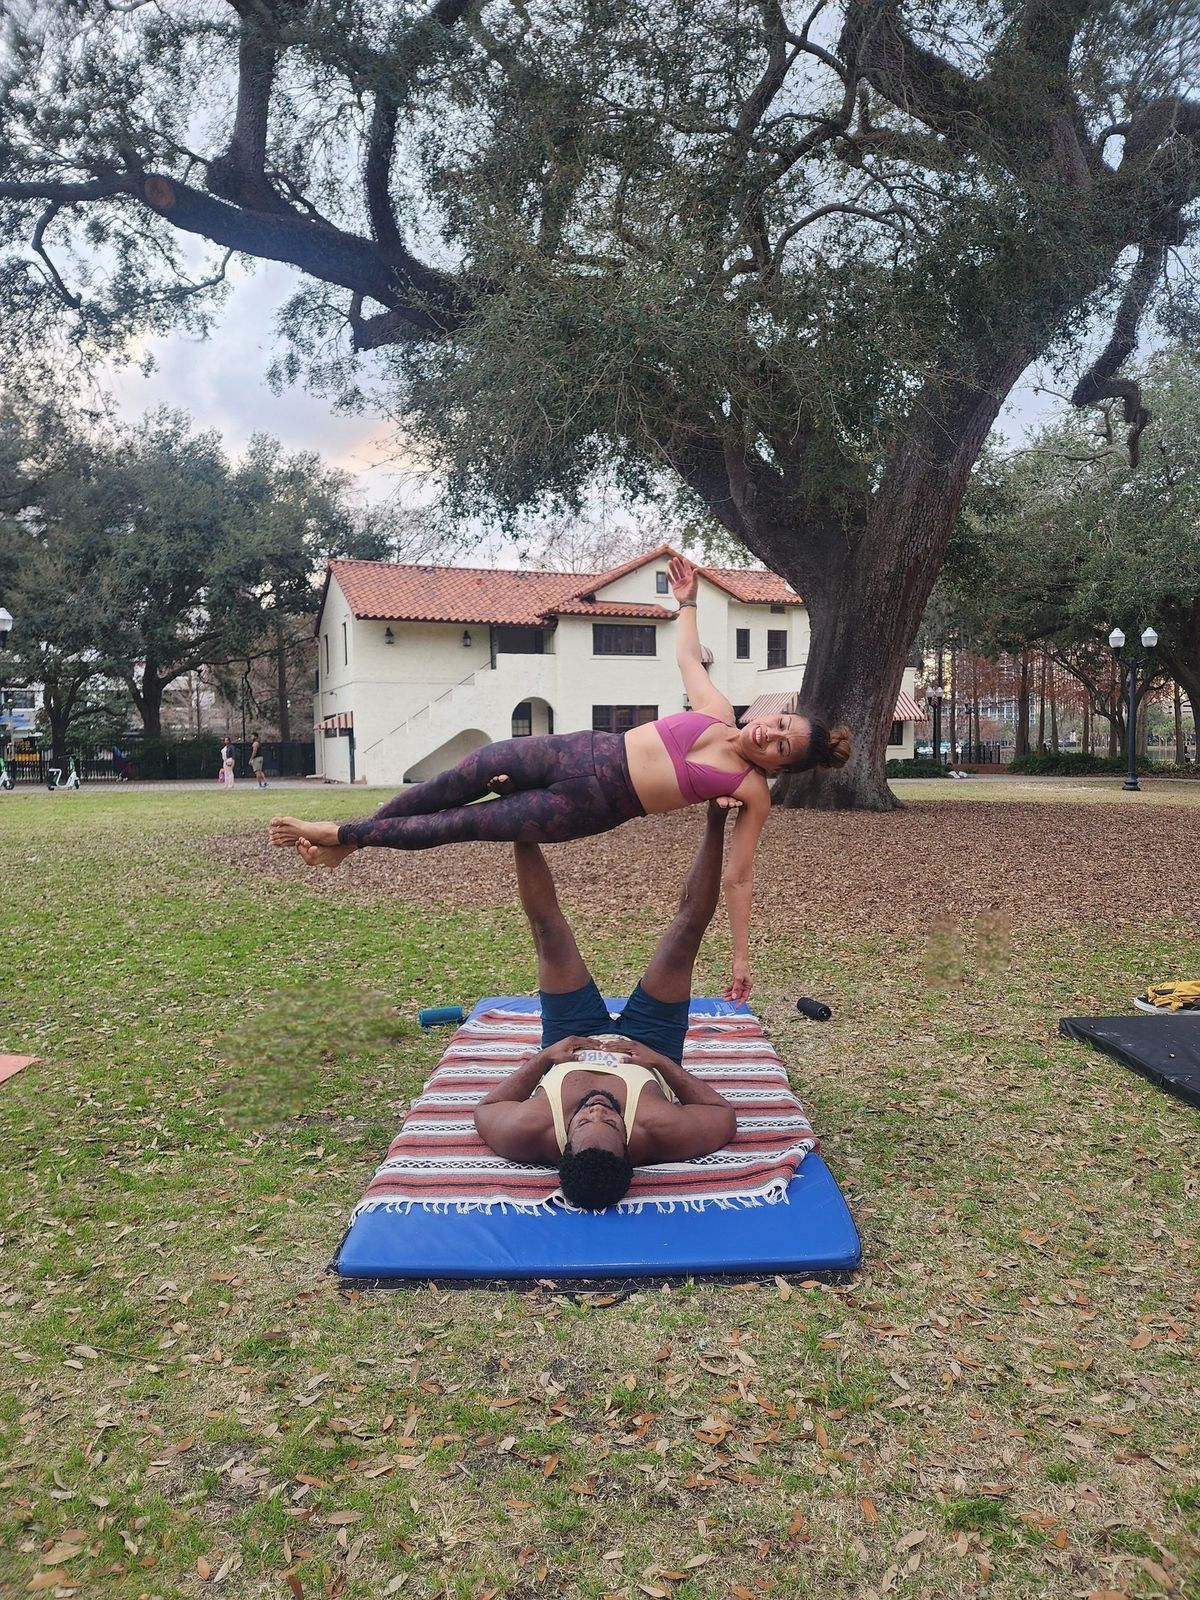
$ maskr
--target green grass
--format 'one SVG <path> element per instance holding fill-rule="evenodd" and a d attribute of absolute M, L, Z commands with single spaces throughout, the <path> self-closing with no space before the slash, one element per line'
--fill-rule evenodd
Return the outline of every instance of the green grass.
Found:
<path fill-rule="evenodd" d="M 662 1592 L 686 1600 L 752 1595 L 1024 1597 L 1153 1592 L 1153 1566 L 1183 1595 L 1199 1581 L 1195 1111 L 1055 1035 L 1054 1020 L 1089 997 L 1124 1009 L 1131 976 L 1192 963 L 1195 928 L 1183 922 L 1114 927 L 1081 909 L 1069 932 L 954 924 L 953 906 L 931 907 L 929 925 L 830 932 L 811 898 L 756 950 L 757 1004 L 788 1061 L 864 1233 L 865 1269 L 848 1285 L 657 1286 L 606 1307 L 551 1292 L 343 1294 L 324 1270 L 352 1207 L 437 1052 L 414 1018 L 419 1005 L 532 986 L 527 938 L 518 908 L 372 901 L 225 864 L 206 838 L 264 824 L 278 796 L 132 793 L 2 796 L 4 1006 L 0 1048 L 45 1058 L 0 1087 L 0 1595 L 24 1594 L 37 1571 L 62 1569 L 68 1591 L 87 1596 L 317 1596 L 594 1597 Z M 658 896 L 638 915 L 592 913 L 580 935 L 600 979 L 637 973 L 663 917 Z M 845 996 L 832 1022 L 817 1029 L 792 1011 L 797 976 Z M 1079 796 L 1081 838 L 1119 822 L 1099 789 Z M 716 933 L 696 986 L 716 988 L 725 958 Z M 305 795 L 311 815 L 338 815 L 344 794 Z"/>

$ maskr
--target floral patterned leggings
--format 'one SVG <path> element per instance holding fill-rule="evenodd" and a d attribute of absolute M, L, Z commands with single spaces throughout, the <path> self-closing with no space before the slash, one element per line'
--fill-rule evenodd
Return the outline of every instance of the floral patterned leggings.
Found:
<path fill-rule="evenodd" d="M 587 732 L 527 737 L 498 742 L 476 750 L 451 769 L 402 791 L 369 818 L 340 825 L 338 843 L 414 850 L 467 841 L 561 842 L 603 833 L 645 812 L 630 781 L 622 734 Z M 483 804 L 473 804 L 493 792 L 493 780 L 503 774 L 509 778 L 502 797 Z"/>

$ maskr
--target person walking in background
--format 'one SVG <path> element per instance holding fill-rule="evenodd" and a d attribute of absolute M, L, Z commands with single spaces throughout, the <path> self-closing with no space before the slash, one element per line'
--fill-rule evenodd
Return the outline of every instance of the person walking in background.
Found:
<path fill-rule="evenodd" d="M 232 791 L 235 783 L 235 748 L 228 734 L 221 752 L 223 781 L 227 791 Z"/>
<path fill-rule="evenodd" d="M 264 774 L 264 761 L 261 751 L 260 735 L 256 732 L 252 734 L 249 761 L 251 772 L 255 778 L 258 788 L 262 789 L 269 786 Z"/>

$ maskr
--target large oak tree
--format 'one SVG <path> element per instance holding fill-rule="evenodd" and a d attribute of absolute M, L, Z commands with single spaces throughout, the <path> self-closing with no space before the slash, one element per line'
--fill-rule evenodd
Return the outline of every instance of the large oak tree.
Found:
<path fill-rule="evenodd" d="M 805 695 L 854 727 L 858 753 L 844 773 L 808 779 L 804 797 L 822 805 L 890 806 L 881 763 L 901 672 L 973 466 L 1004 398 L 1031 361 L 1052 351 L 1075 363 L 1074 402 L 1120 401 L 1134 452 L 1145 411 L 1121 369 L 1189 231 L 1200 185 L 1195 6 L 1147 0 L 820 0 L 795 8 L 781 0 L 438 0 L 426 11 L 400 0 L 167 0 L 152 6 L 80 0 L 60 13 L 32 1 L 8 37 L 9 76 L 0 106 L 0 228 L 16 248 L 0 278 L 8 311 L 40 349 L 59 327 L 84 351 L 113 348 L 143 326 L 204 317 L 205 296 L 220 292 L 227 254 L 291 263 L 308 283 L 284 310 L 284 367 L 350 398 L 361 397 L 365 351 L 393 406 L 446 470 L 461 502 L 505 511 L 578 497 L 599 469 L 639 489 L 672 481 L 806 596 L 814 626 Z M 1093 361 L 1077 354 L 1105 318 L 1111 335 Z M 211 268 L 197 274 L 186 241 L 215 246 Z"/>

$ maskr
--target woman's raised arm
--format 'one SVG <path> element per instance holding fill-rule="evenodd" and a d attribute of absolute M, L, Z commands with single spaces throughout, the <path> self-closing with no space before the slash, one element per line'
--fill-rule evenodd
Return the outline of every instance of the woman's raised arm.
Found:
<path fill-rule="evenodd" d="M 677 620 L 675 638 L 676 659 L 685 692 L 694 709 L 732 724 L 734 720 L 732 704 L 712 684 L 704 665 L 697 620 L 698 569 L 684 556 L 674 556 L 669 564 L 668 575 L 673 594 L 680 608 Z"/>

